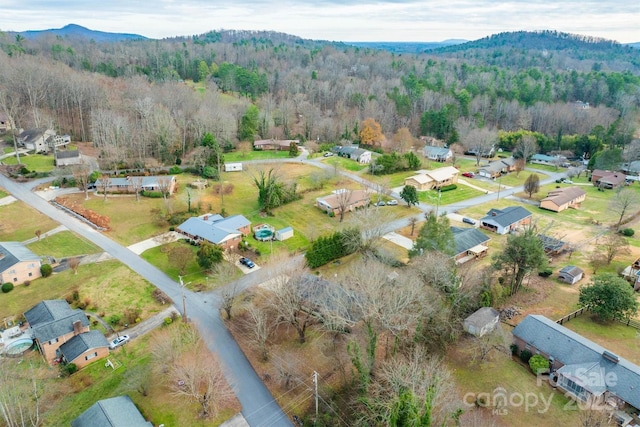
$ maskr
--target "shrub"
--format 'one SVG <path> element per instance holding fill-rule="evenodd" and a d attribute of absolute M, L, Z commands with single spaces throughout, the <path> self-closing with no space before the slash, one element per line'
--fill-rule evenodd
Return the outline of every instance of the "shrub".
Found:
<path fill-rule="evenodd" d="M 1 288 L 1 289 L 3 293 L 7 293 L 13 290 L 14 289 L 14 285 L 11 283 L 4 283 Z"/>
<path fill-rule="evenodd" d="M 549 277 L 553 272 L 554 271 L 550 268 L 546 268 L 543 270 L 538 271 L 538 275 L 541 277 Z"/>
<path fill-rule="evenodd" d="M 549 360 L 539 354 L 536 354 L 531 357 L 528 362 L 529 365 L 534 374 L 539 375 L 537 374 L 548 373 L 550 365 Z"/>
<path fill-rule="evenodd" d="M 622 230 L 621 229 L 620 233 L 627 237 L 630 237 L 634 235 L 635 233 L 635 231 L 631 228 L 626 228 Z"/>
<path fill-rule="evenodd" d="M 178 167 L 180 166 L 174 165 L 176 166 L 172 166 L 169 170 L 169 174 L 174 175 L 183 173 L 182 172 L 182 168 Z"/>
<path fill-rule="evenodd" d="M 119 324 L 122 318 L 122 316 L 117 314 L 114 314 L 109 317 L 108 321 L 111 325 L 115 325 L 114 326 Z"/>
<path fill-rule="evenodd" d="M 444 192 L 453 190 L 457 189 L 457 185 L 455 184 L 449 184 L 451 185 L 447 185 L 440 188 L 440 192 Z"/>
<path fill-rule="evenodd" d="M 41 273 L 43 277 L 48 277 L 53 273 L 53 269 L 51 265 L 49 264 L 43 264 L 40 269 Z"/>
<path fill-rule="evenodd" d="M 172 322 L 173 324 L 173 319 L 170 317 L 165 317 L 164 320 L 164 325 L 167 326 L 171 324 Z"/>
<path fill-rule="evenodd" d="M 163 196 L 162 192 L 154 191 L 142 191 L 141 194 L 142 196 L 152 198 L 162 198 Z"/>
<path fill-rule="evenodd" d="M 519 357 L 524 363 L 528 363 L 531 358 L 533 355 L 530 350 L 525 349 L 523 350 L 522 350 Z"/>
<path fill-rule="evenodd" d="M 62 368 L 63 374 L 69 376 L 75 373 L 78 369 L 76 365 L 77 364 L 71 363 L 68 364 L 63 366 Z"/>
<path fill-rule="evenodd" d="M 25 280 L 27 281 L 23 282 L 23 286 L 27 287 L 30 286 L 31 282 L 30 280 Z"/>
<path fill-rule="evenodd" d="M 517 356 L 519 352 L 519 349 L 517 345 L 515 344 L 511 344 L 510 347 L 511 352 L 512 356 Z"/>

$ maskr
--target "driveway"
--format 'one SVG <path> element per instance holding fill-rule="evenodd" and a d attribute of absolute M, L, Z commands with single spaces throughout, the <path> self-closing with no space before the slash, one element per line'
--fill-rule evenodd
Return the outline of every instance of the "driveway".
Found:
<path fill-rule="evenodd" d="M 399 234 L 394 232 L 390 232 L 382 236 L 383 238 L 404 248 L 410 251 L 413 247 L 414 242 L 410 239 Z"/>

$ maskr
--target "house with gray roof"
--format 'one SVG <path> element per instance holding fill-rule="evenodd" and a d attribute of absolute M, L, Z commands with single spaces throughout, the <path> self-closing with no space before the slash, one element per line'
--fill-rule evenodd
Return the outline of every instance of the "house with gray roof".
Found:
<path fill-rule="evenodd" d="M 426 145 L 423 149 L 423 153 L 424 157 L 428 158 L 428 159 L 440 162 L 445 162 L 449 160 L 453 155 L 452 151 L 448 148 L 435 146 Z"/>
<path fill-rule="evenodd" d="M 177 183 L 175 176 L 171 175 L 166 175 L 162 176 L 138 176 L 116 177 L 102 177 L 96 180 L 95 184 L 98 191 L 106 191 L 107 193 L 128 194 L 135 194 L 136 191 L 145 191 L 156 192 L 165 191 L 170 195 L 175 191 Z"/>
<path fill-rule="evenodd" d="M 72 309 L 70 305 L 64 300 L 46 300 L 39 303 L 24 313 L 24 316 L 29 325 L 30 332 L 39 349 L 47 362 L 51 364 L 60 357 L 57 351 L 62 345 L 72 339 L 74 336 L 89 332 L 89 322 L 87 317 L 81 309 Z"/>
<path fill-rule="evenodd" d="M 481 337 L 486 334 L 492 332 L 498 326 L 500 318 L 500 313 L 492 307 L 482 307 L 466 318 L 463 322 L 463 327 L 465 331 L 477 337 Z"/>
<path fill-rule="evenodd" d="M 29 280 L 33 280 L 41 277 L 41 261 L 40 257 L 32 252 L 20 242 L 0 242 L 0 283 L 4 283 L 21 284 Z"/>
<path fill-rule="evenodd" d="M 335 154 L 341 157 L 348 158 L 356 161 L 362 164 L 367 164 L 371 162 L 372 154 L 369 150 L 362 149 L 357 146 L 351 145 L 346 145 L 344 146 L 335 146 L 332 150 Z"/>
<path fill-rule="evenodd" d="M 583 275 L 583 270 L 576 266 L 570 265 L 564 267 L 560 270 L 558 278 L 564 282 L 572 285 L 576 283 L 582 279 Z"/>
<path fill-rule="evenodd" d="M 453 227 L 450 227 L 453 234 L 455 245 L 455 253 L 454 258 L 457 264 L 461 264 L 469 261 L 473 259 L 481 258 L 487 254 L 488 250 L 487 242 L 491 239 L 476 228 Z"/>
<path fill-rule="evenodd" d="M 93 330 L 88 332 L 73 336 L 70 340 L 61 345 L 58 350 L 58 355 L 61 356 L 64 363 L 73 363 L 80 369 L 93 362 L 109 355 L 109 344 L 104 335 L 99 330 Z"/>
<path fill-rule="evenodd" d="M 125 395 L 106 399 L 100 400 L 95 403 L 79 416 L 71 422 L 71 427 L 153 427 L 153 424 L 145 420 L 129 396 Z"/>
<path fill-rule="evenodd" d="M 513 330 L 514 343 L 520 351 L 527 350 L 534 354 L 540 354 L 550 361 L 550 378 L 563 390 L 575 399 L 590 403 L 605 403 L 617 409 L 624 409 L 629 406 L 636 411 L 640 410 L 640 367 L 559 324 L 541 315 L 528 315 Z"/>
<path fill-rule="evenodd" d="M 71 141 L 70 135 L 57 135 L 55 131 L 51 129 L 41 128 L 23 130 L 18 136 L 17 139 L 18 144 L 37 153 L 47 153 L 51 150 L 68 145 Z"/>
<path fill-rule="evenodd" d="M 79 150 L 57 150 L 55 153 L 55 159 L 54 161 L 56 166 L 61 167 L 80 164 L 82 161 L 82 157 Z"/>
<path fill-rule="evenodd" d="M 529 162 L 534 164 L 553 165 L 559 165 L 561 162 L 566 161 L 566 157 L 544 155 L 546 154 L 535 153 L 530 159 Z"/>
<path fill-rule="evenodd" d="M 480 221 L 480 227 L 500 234 L 505 234 L 516 231 L 518 229 L 531 223 L 532 215 L 529 211 L 522 207 L 518 206 L 514 206 L 501 209 L 491 209 Z"/>
<path fill-rule="evenodd" d="M 225 218 L 218 214 L 207 214 L 197 217 L 192 217 L 188 219 L 175 229 L 176 231 L 184 235 L 195 242 L 207 241 L 213 244 L 219 245 L 224 249 L 233 249 L 241 242 L 243 237 L 251 234 L 251 222 L 242 215 L 236 215 Z"/>
<path fill-rule="evenodd" d="M 478 171 L 478 175 L 488 178 L 494 179 L 504 174 L 514 171 L 516 168 L 516 161 L 511 155 L 511 157 L 494 161 L 485 166 L 481 167 Z"/>

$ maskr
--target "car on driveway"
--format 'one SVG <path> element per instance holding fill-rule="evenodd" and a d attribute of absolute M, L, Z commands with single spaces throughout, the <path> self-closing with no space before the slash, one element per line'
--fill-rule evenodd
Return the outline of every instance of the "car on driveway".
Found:
<path fill-rule="evenodd" d="M 476 221 L 472 219 L 467 217 L 463 217 L 462 222 L 465 223 L 473 225 L 477 224 L 476 223 Z"/>
<path fill-rule="evenodd" d="M 323 156 L 326 157 L 330 157 L 334 155 L 334 153 L 330 152 L 325 152 Z"/>
<path fill-rule="evenodd" d="M 383 201 L 380 201 L 375 204 L 377 206 L 384 206 L 387 204 Z"/>
<path fill-rule="evenodd" d="M 127 335 L 121 335 L 116 338 L 112 341 L 110 342 L 109 347 L 109 348 L 113 350 L 114 349 L 125 344 L 125 343 L 129 341 L 130 337 Z"/>
<path fill-rule="evenodd" d="M 573 181 L 565 178 L 564 180 L 563 178 L 561 182 L 567 184 L 573 184 Z"/>
<path fill-rule="evenodd" d="M 244 265 L 248 268 L 254 268 L 255 266 L 254 262 L 249 259 L 250 258 L 242 257 L 239 262 Z"/>
<path fill-rule="evenodd" d="M 385 203 L 389 206 L 393 206 L 398 205 L 398 201 L 394 199 L 392 199 Z"/>
<path fill-rule="evenodd" d="M 475 174 L 472 172 L 465 172 L 461 174 L 463 175 L 462 176 L 469 178 L 474 178 Z"/>

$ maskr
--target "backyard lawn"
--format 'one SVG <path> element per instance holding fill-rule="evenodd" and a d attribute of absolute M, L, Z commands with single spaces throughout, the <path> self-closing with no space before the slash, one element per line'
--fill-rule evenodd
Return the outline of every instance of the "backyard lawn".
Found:
<path fill-rule="evenodd" d="M 85 239 L 69 231 L 64 231 L 45 237 L 28 245 L 28 248 L 36 254 L 41 255 L 51 256 L 55 258 L 59 258 L 90 254 L 96 253 L 101 251 L 100 249 Z"/>
<path fill-rule="evenodd" d="M 35 237 L 35 232 L 39 229 L 43 233 L 53 229 L 59 225 L 58 223 L 22 202 L 18 201 L 0 207 L 0 241 L 24 241 Z"/>
<path fill-rule="evenodd" d="M 0 294 L 0 320 L 6 317 L 19 316 L 27 310 L 41 301 L 48 299 L 58 299 L 71 297 L 74 291 L 78 291 L 78 300 L 86 304 L 87 309 L 98 314 L 106 320 L 113 315 L 122 315 L 125 310 L 136 308 L 141 310 L 140 318 L 145 319 L 165 308 L 151 297 L 155 287 L 144 279 L 133 272 L 127 267 L 116 261 L 107 261 L 99 263 L 79 266 L 76 276 L 71 270 L 55 274 L 47 278 L 40 278 L 32 281 L 29 286 L 20 285 L 15 287 L 12 292 Z"/>
<path fill-rule="evenodd" d="M 55 167 L 54 162 L 54 157 L 51 155 L 33 154 L 35 155 L 21 156 L 20 158 L 21 164 L 25 166 L 29 171 L 44 172 L 48 172 L 52 171 Z M 8 165 L 13 165 L 17 164 L 17 159 L 14 157 L 10 157 L 3 160 L 4 163 Z"/>
<path fill-rule="evenodd" d="M 244 152 L 240 151 L 236 151 L 224 153 L 224 159 L 225 163 L 241 162 L 254 160 L 277 159 L 290 158 L 288 150 L 280 151 L 269 150 L 259 151 L 252 150 Z"/>
<path fill-rule="evenodd" d="M 448 191 L 440 192 L 440 198 L 439 205 L 442 206 L 454 204 L 458 202 L 480 196 L 486 193 L 462 184 L 458 184 L 456 189 Z M 418 191 L 419 201 L 429 204 L 434 205 L 438 204 L 438 192 L 435 190 L 430 190 L 428 191 Z"/>
<path fill-rule="evenodd" d="M 8 196 L 8 192 L 7 194 L 1 187 L 0 190 L 0 199 L 5 197 Z"/>

